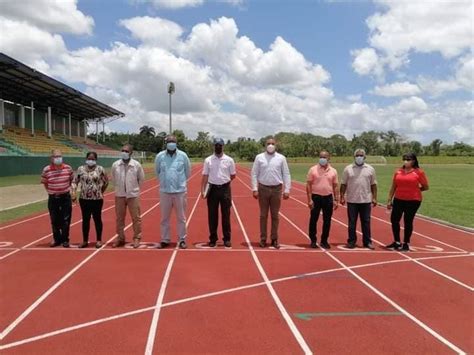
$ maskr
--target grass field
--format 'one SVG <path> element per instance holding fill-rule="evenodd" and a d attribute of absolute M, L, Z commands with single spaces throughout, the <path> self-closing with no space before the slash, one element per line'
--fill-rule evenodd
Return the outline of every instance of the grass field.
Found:
<path fill-rule="evenodd" d="M 435 157 L 438 164 L 426 164 L 421 167 L 426 171 L 430 184 L 430 190 L 424 193 L 424 200 L 418 213 L 459 225 L 474 228 L 474 181 L 474 165 L 467 164 L 440 164 L 443 157 Z M 378 200 L 385 205 L 393 172 L 400 165 L 388 164 L 386 165 L 374 165 L 377 174 L 378 184 Z M 0 212 L 0 223 L 32 214 L 37 212 L 46 211 L 46 202 L 40 202 L 6 211 Z M 0 177 L 0 187 L 22 184 L 38 184 L 40 178 L 36 175 L 24 175 L 26 176 Z M 313 163 L 308 162 L 302 163 L 289 162 L 293 179 L 304 182 L 309 168 Z M 332 165 L 338 170 L 340 179 L 346 163 L 336 163 Z M 144 164 L 148 177 L 152 173 L 153 163 Z M 251 163 L 241 163 L 245 166 L 251 167 Z M 452 163 L 457 161 L 449 160 Z"/>
<path fill-rule="evenodd" d="M 423 193 L 424 200 L 420 208 L 419 213 L 456 224 L 469 227 L 474 227 L 474 166 L 466 165 L 425 165 L 421 167 L 425 170 L 429 181 L 430 190 Z M 399 165 L 373 165 L 376 170 L 378 185 L 378 202 L 385 204 L 391 184 L 393 173 Z M 293 179 L 304 182 L 309 168 L 313 164 L 293 163 L 290 167 Z M 338 171 L 340 180 L 342 176 L 342 172 L 346 164 L 332 164 Z"/>

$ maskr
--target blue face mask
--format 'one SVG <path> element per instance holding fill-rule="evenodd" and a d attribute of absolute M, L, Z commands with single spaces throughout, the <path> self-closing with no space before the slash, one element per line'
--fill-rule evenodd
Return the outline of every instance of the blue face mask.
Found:
<path fill-rule="evenodd" d="M 325 158 L 320 158 L 319 160 L 319 164 L 322 166 L 326 166 L 328 162 L 329 161 Z"/>
<path fill-rule="evenodd" d="M 167 150 L 172 151 L 176 150 L 177 148 L 177 143 L 175 142 L 169 142 L 168 144 L 167 142 L 166 148 L 167 146 Z"/>
<path fill-rule="evenodd" d="M 62 163 L 62 157 L 55 157 L 53 160 L 54 164 L 57 165 L 61 165 Z"/>
<path fill-rule="evenodd" d="M 361 156 L 356 156 L 355 159 L 355 163 L 360 166 L 364 164 L 365 157 Z"/>
<path fill-rule="evenodd" d="M 130 159 L 130 153 L 126 152 L 121 152 L 121 158 L 126 161 Z"/>

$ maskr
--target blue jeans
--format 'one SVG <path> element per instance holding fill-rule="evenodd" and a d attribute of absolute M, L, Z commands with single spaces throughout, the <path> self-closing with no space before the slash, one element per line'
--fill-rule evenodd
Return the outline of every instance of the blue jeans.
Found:
<path fill-rule="evenodd" d="M 371 242 L 370 217 L 371 219 L 371 203 L 348 203 L 347 209 L 348 219 L 348 243 L 356 243 L 357 239 L 356 233 L 357 217 L 360 216 L 363 238 L 363 245 L 365 246 Z"/>

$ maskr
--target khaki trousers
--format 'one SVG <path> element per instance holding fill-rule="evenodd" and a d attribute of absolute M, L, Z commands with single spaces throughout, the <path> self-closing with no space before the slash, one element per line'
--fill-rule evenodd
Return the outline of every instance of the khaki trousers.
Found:
<path fill-rule="evenodd" d="M 124 233 L 126 212 L 127 206 L 132 220 L 134 235 L 133 239 L 140 241 L 142 235 L 141 220 L 140 203 L 139 197 L 134 198 L 118 197 L 116 195 L 115 199 L 116 221 L 116 232 L 118 236 L 118 241 L 125 241 L 125 231 Z"/>
<path fill-rule="evenodd" d="M 267 238 L 267 225 L 268 213 L 270 210 L 271 218 L 271 241 L 278 240 L 279 212 L 281 204 L 282 192 L 282 185 L 270 186 L 259 184 L 258 187 L 258 191 L 260 211 L 260 239 L 265 242 Z"/>

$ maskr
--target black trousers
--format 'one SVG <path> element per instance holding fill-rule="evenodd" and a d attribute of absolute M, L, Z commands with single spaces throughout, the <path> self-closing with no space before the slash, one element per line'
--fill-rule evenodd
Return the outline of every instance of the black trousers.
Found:
<path fill-rule="evenodd" d="M 360 216 L 363 238 L 363 245 L 365 246 L 371 243 L 371 230 L 370 226 L 371 212 L 371 203 L 347 203 L 348 225 L 348 243 L 356 243 L 357 238 L 356 233 L 357 218 Z"/>
<path fill-rule="evenodd" d="M 72 214 L 72 204 L 71 197 L 69 193 L 65 194 L 59 195 L 49 195 L 48 202 L 48 208 L 51 222 L 54 241 L 56 243 L 62 243 L 69 242 L 69 233 Z"/>
<path fill-rule="evenodd" d="M 400 242 L 400 221 L 403 214 L 404 220 L 404 243 L 410 243 L 410 239 L 413 231 L 413 222 L 417 211 L 421 204 L 421 201 L 413 200 L 401 200 L 394 198 L 392 206 L 391 219 L 392 227 L 392 231 L 395 241 Z"/>
<path fill-rule="evenodd" d="M 219 204 L 221 208 L 223 240 L 226 241 L 231 241 L 230 211 L 232 203 L 230 182 L 223 185 L 212 185 L 211 183 L 207 198 L 208 214 L 208 222 L 210 235 L 209 238 L 210 242 L 216 242 L 218 238 L 217 232 L 218 226 L 218 217 Z"/>
<path fill-rule="evenodd" d="M 95 200 L 80 199 L 79 201 L 82 214 L 82 227 L 83 241 L 86 242 L 89 240 L 90 220 L 92 215 L 94 221 L 96 233 L 96 240 L 101 242 L 102 238 L 102 234 L 103 226 L 101 215 L 103 204 L 103 199 Z"/>
<path fill-rule="evenodd" d="M 331 224 L 331 220 L 333 212 L 333 195 L 322 196 L 316 194 L 312 194 L 313 208 L 310 213 L 309 232 L 309 236 L 312 243 L 317 241 L 316 233 L 317 235 L 317 224 L 319 217 L 321 209 L 323 213 L 323 230 L 321 236 L 321 242 L 327 242 L 329 235 Z"/>

